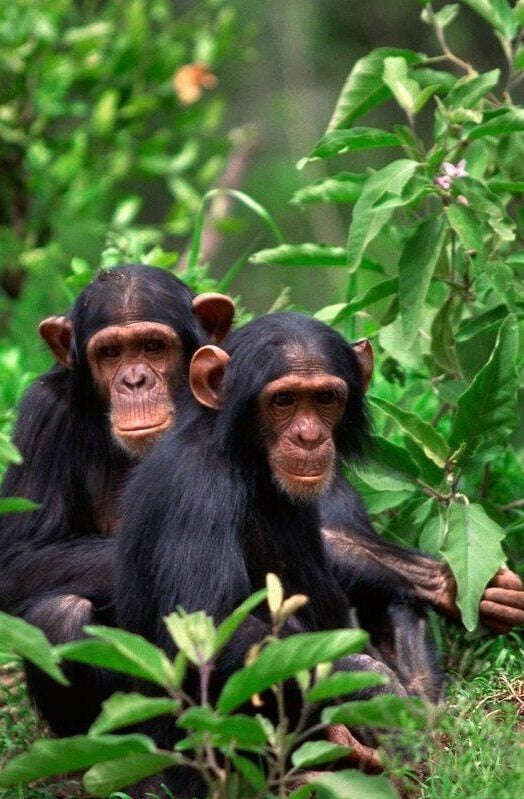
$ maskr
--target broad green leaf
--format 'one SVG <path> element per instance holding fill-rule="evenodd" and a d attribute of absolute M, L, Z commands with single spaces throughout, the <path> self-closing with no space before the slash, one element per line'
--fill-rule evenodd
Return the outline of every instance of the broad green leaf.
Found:
<path fill-rule="evenodd" d="M 341 311 L 347 307 L 347 303 L 337 303 L 337 304 L 324 307 L 320 309 L 314 314 L 314 318 L 324 322 L 327 324 L 332 325 L 334 320 Z"/>
<path fill-rule="evenodd" d="M 239 772 L 250 785 L 259 793 L 265 795 L 264 789 L 265 783 L 265 776 L 263 771 L 251 760 L 235 752 L 230 752 L 228 755 L 232 762 L 237 772 Z"/>
<path fill-rule="evenodd" d="M 450 373 L 454 373 L 458 371 L 458 367 L 454 344 L 454 330 L 458 319 L 458 315 L 462 313 L 462 306 L 459 299 L 456 294 L 451 294 L 438 311 L 433 320 L 431 327 L 431 354 L 434 359 L 436 364 L 445 371 Z"/>
<path fill-rule="evenodd" d="M 392 729 L 394 728 L 423 729 L 427 727 L 429 706 L 426 701 L 418 697 L 402 697 L 392 694 L 384 694 L 370 698 L 372 699 L 354 701 L 332 707 L 325 708 L 322 713 L 322 721 L 327 724 L 340 723 L 350 727 L 358 725 Z"/>
<path fill-rule="evenodd" d="M 432 425 L 424 421 L 413 412 L 406 411 L 378 397 L 370 396 L 369 400 L 372 406 L 378 408 L 396 423 L 404 433 L 414 440 L 423 450 L 426 456 L 432 460 L 439 468 L 443 468 L 449 453 L 449 449 L 445 440 L 435 429 Z"/>
<path fill-rule="evenodd" d="M 214 653 L 219 652 L 230 639 L 236 630 L 253 610 L 257 606 L 267 597 L 267 589 L 262 589 L 249 597 L 236 608 L 218 627 L 216 633 Z"/>
<path fill-rule="evenodd" d="M 94 637 L 56 646 L 55 650 L 66 659 L 109 668 L 156 683 L 164 687 L 172 687 L 176 685 L 176 674 L 173 664 L 168 658 L 164 651 L 155 646 L 139 635 L 107 627 L 87 626 L 86 631 Z"/>
<path fill-rule="evenodd" d="M 500 77 L 500 70 L 496 69 L 485 73 L 474 76 L 467 75 L 457 80 L 453 87 L 445 99 L 445 103 L 448 108 L 471 108 L 489 92 L 495 88 Z"/>
<path fill-rule="evenodd" d="M 316 702 L 341 696 L 370 687 L 387 684 L 388 680 L 384 675 L 369 671 L 339 671 L 332 674 L 318 682 L 306 693 L 306 700 L 309 702 Z"/>
<path fill-rule="evenodd" d="M 524 194 L 524 181 L 514 181 L 504 180 L 496 178 L 496 179 L 489 180 L 488 185 L 492 191 L 498 194 L 503 194 L 508 193 L 517 196 Z"/>
<path fill-rule="evenodd" d="M 36 510 L 40 507 L 39 504 L 27 499 L 20 497 L 7 497 L 3 498 L 0 498 L 0 515 L 3 514 L 19 512 Z"/>
<path fill-rule="evenodd" d="M 420 470 L 409 454 L 406 449 L 380 436 L 373 436 L 369 456 L 370 460 L 399 473 L 415 479 L 420 476 Z"/>
<path fill-rule="evenodd" d="M 384 60 L 389 57 L 403 57 L 410 65 L 423 61 L 423 56 L 409 50 L 385 47 L 376 49 L 357 61 L 350 73 L 344 85 L 327 128 L 327 132 L 337 128 L 349 128 L 355 119 L 359 118 L 391 96 L 390 91 L 383 81 Z"/>
<path fill-rule="evenodd" d="M 504 304 L 499 304 L 482 313 L 464 321 L 460 326 L 456 334 L 456 341 L 464 341 L 476 335 L 486 328 L 500 321 L 508 316 L 508 307 Z"/>
<path fill-rule="evenodd" d="M 457 235 L 465 251 L 470 255 L 475 255 L 483 252 L 483 228 L 474 212 L 471 208 L 459 203 L 452 203 L 445 208 L 450 225 Z"/>
<path fill-rule="evenodd" d="M 212 734 L 214 740 L 220 740 L 221 745 L 230 742 L 236 742 L 240 748 L 264 745 L 266 741 L 266 733 L 260 721 L 256 718 L 242 714 L 236 714 L 232 716 L 221 716 L 208 707 L 203 706 L 199 707 L 192 707 L 185 711 L 177 721 L 177 726 L 197 732 L 208 732 Z"/>
<path fill-rule="evenodd" d="M 22 463 L 22 456 L 17 448 L 4 433 L 0 433 L 0 462 L 18 464 Z"/>
<path fill-rule="evenodd" d="M 153 698 L 134 693 L 123 693 L 117 692 L 103 703 L 101 712 L 89 729 L 89 735 L 97 735 L 108 732 L 118 728 L 139 723 L 158 716 L 175 713 L 180 708 L 180 702 L 169 698 Z"/>
<path fill-rule="evenodd" d="M 518 21 L 512 10 L 510 3 L 505 0 L 462 0 L 468 5 L 498 31 L 507 39 L 512 39 L 518 31 Z"/>
<path fill-rule="evenodd" d="M 382 229 L 394 212 L 395 206 L 390 200 L 397 199 L 397 208 L 403 204 L 402 194 L 404 189 L 414 174 L 419 165 L 416 161 L 405 159 L 400 159 L 375 172 L 364 185 L 361 196 L 354 206 L 352 220 L 348 233 L 347 248 L 347 264 L 351 272 L 355 271 L 360 265 L 366 248 Z M 386 208 L 382 209 L 379 204 L 389 202 Z"/>
<path fill-rule="evenodd" d="M 177 753 L 161 752 L 152 751 L 147 753 L 135 753 L 95 765 L 85 774 L 83 781 L 85 789 L 92 795 L 98 797 L 106 797 L 121 789 L 133 784 L 140 780 L 158 773 L 171 766 L 177 765 L 180 761 L 180 757 Z"/>
<path fill-rule="evenodd" d="M 336 325 L 350 318 L 359 311 L 380 300 L 397 293 L 398 289 L 398 278 L 392 278 L 375 285 L 368 289 L 365 294 L 343 305 L 333 318 L 331 324 Z"/>
<path fill-rule="evenodd" d="M 305 743 L 292 753 L 291 760 L 294 767 L 302 769 L 331 762 L 340 758 L 347 754 L 349 750 L 344 746 L 334 744 L 327 741 L 310 741 Z"/>
<path fill-rule="evenodd" d="M 307 243 L 299 245 L 282 245 L 276 248 L 262 250 L 252 255 L 249 260 L 253 263 L 286 266 L 327 266 L 346 267 L 346 252 L 344 248 L 318 244 Z"/>
<path fill-rule="evenodd" d="M 451 447 L 457 449 L 462 446 L 462 459 L 478 446 L 482 439 L 503 442 L 515 426 L 517 419 L 517 390 L 518 386 L 516 364 L 518 348 L 518 329 L 516 317 L 510 314 L 502 323 L 493 351 L 488 361 L 476 375 L 464 393 L 459 397 L 457 413 L 454 420 L 449 441 Z"/>
<path fill-rule="evenodd" d="M 155 743 L 145 735 L 133 734 L 132 735 L 87 737 L 80 735 L 69 738 L 39 740 L 32 744 L 27 752 L 12 759 L 4 768 L 0 774 L 0 788 L 5 788 L 34 780 L 85 769 L 95 764 L 121 757 L 155 751 Z"/>
<path fill-rule="evenodd" d="M 487 121 L 472 128 L 467 135 L 470 140 L 475 140 L 487 136 L 503 136 L 518 132 L 524 131 L 524 109 L 520 108 L 512 108 L 506 112 L 493 117 Z"/>
<path fill-rule="evenodd" d="M 49 676 L 63 685 L 70 685 L 57 664 L 59 659 L 43 632 L 38 628 L 19 618 L 0 612 L 0 640 L 3 648 L 13 652 L 36 665 Z"/>
<path fill-rule="evenodd" d="M 401 57 L 389 57 L 384 60 L 384 66 L 383 81 L 389 88 L 399 105 L 408 115 L 412 115 L 414 111 L 416 98 L 421 91 L 416 81 L 408 77 L 408 66 L 406 61 Z"/>
<path fill-rule="evenodd" d="M 293 676 L 296 672 L 311 668 L 321 662 L 330 662 L 351 653 L 359 652 L 367 641 L 367 634 L 359 630 L 332 630 L 328 631 L 298 634 L 285 639 L 272 642 L 263 648 L 255 661 L 250 665 L 234 673 L 227 681 L 222 690 L 217 705 L 218 710 L 223 713 L 229 713 L 256 693 L 262 692 L 273 685 Z"/>
<path fill-rule="evenodd" d="M 394 134 L 380 129 L 365 127 L 356 127 L 348 130 L 333 130 L 322 137 L 316 144 L 307 157 L 299 162 L 300 167 L 310 161 L 317 159 L 326 159 L 347 152 L 364 149 L 399 146 L 398 137 Z"/>
<path fill-rule="evenodd" d="M 292 197 L 291 202 L 299 205 L 320 202 L 351 203 L 355 203 L 358 199 L 361 193 L 362 187 L 368 176 L 365 174 L 357 174 L 343 172 L 334 177 L 324 178 L 300 189 L 295 192 Z"/>
<path fill-rule="evenodd" d="M 504 537 L 504 531 L 485 512 L 481 505 L 468 503 L 464 501 L 455 501 L 450 504 L 447 516 L 445 538 L 441 553 L 449 564 L 457 583 L 457 603 L 461 611 L 464 625 L 468 630 L 472 630 L 477 626 L 480 600 L 486 585 L 499 568 L 505 557 L 500 543 Z"/>
<path fill-rule="evenodd" d="M 403 334 L 406 348 L 413 343 L 419 335 L 423 307 L 435 267 L 438 262 L 447 231 L 445 223 L 441 216 L 425 218 L 418 226 L 404 246 L 399 265 L 399 300 Z"/>
<path fill-rule="evenodd" d="M 385 776 L 370 776 L 355 770 L 342 770 L 335 772 L 314 772 L 314 778 L 308 780 L 307 784 L 294 791 L 289 795 L 288 799 L 307 799 L 313 795 L 318 799 L 399 799 L 399 795 Z"/>

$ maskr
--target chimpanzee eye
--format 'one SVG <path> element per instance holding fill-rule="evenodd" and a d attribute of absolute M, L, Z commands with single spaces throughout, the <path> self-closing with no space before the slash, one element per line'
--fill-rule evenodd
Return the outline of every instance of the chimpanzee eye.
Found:
<path fill-rule="evenodd" d="M 146 340 L 144 344 L 144 350 L 146 353 L 157 354 L 164 352 L 166 348 L 166 344 L 164 340 L 159 338 L 155 338 Z"/>
<path fill-rule="evenodd" d="M 293 404 L 295 400 L 295 395 L 291 392 L 277 392 L 271 399 L 271 404 L 272 404 L 278 407 L 288 407 Z"/>
<path fill-rule="evenodd" d="M 316 402 L 322 405 L 328 405 L 336 402 L 338 398 L 337 393 L 333 390 L 324 390 L 318 392 L 315 396 Z"/>
<path fill-rule="evenodd" d="M 121 354 L 121 350 L 119 346 L 115 345 L 107 345 L 101 346 L 98 350 L 98 355 L 100 358 L 109 360 L 118 358 Z"/>

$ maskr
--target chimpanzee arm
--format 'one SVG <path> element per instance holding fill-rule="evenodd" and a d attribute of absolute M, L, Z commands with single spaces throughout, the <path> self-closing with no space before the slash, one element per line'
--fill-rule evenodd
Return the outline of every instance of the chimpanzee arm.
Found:
<path fill-rule="evenodd" d="M 404 595 L 417 601 L 456 621 L 460 620 L 460 612 L 456 602 L 456 582 L 448 565 L 418 551 L 396 545 L 381 538 L 371 524 L 358 494 L 339 472 L 330 491 L 320 500 L 320 508 L 324 538 L 329 552 L 340 562 L 346 560 L 356 564 L 372 564 L 376 573 L 382 572 L 387 581 L 393 580 L 403 587 Z M 495 633 L 509 632 L 513 627 L 524 625 L 524 588 L 519 576 L 504 568 L 496 574 L 485 591 L 480 607 L 480 621 Z"/>

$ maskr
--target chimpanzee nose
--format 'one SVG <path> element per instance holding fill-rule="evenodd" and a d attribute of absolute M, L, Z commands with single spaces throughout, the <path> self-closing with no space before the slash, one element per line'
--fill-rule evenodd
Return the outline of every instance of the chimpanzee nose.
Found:
<path fill-rule="evenodd" d="M 124 392 L 131 392 L 131 393 L 143 388 L 151 388 L 154 383 L 154 375 L 140 365 L 135 366 L 130 366 L 124 370 L 120 377 L 119 384 L 120 390 Z"/>

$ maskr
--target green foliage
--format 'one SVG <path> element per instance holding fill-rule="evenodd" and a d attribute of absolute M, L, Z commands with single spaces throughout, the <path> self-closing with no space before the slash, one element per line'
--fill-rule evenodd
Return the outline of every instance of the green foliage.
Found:
<path fill-rule="evenodd" d="M 104 665 L 164 687 L 165 696 L 151 697 L 136 693 L 117 693 L 108 700 L 86 736 L 36 741 L 28 751 L 10 760 L 0 774 L 0 789 L 23 785 L 33 780 L 84 770 L 84 786 L 92 795 L 103 797 L 180 763 L 198 770 L 208 786 L 208 797 L 237 795 L 238 786 L 244 799 L 281 796 L 294 781 L 297 770 L 328 765 L 348 754 L 347 747 L 312 739 L 307 722 L 320 701 L 348 698 L 355 691 L 384 683 L 384 676 L 365 672 L 330 673 L 329 662 L 350 653 L 361 651 L 368 637 L 357 630 L 337 630 L 291 636 L 281 640 L 269 635 L 248 654 L 248 663 L 228 679 L 214 708 L 208 702 L 209 680 L 216 661 L 228 636 L 258 603 L 267 592 L 257 592 L 216 629 L 211 618 L 201 612 L 190 614 L 179 611 L 166 619 L 167 628 L 179 650 L 174 662 L 138 635 L 96 627 L 87 628 L 92 637 L 74 644 L 51 647 L 40 630 L 23 622 L 24 637 L 20 636 L 20 620 L 2 615 L 2 628 L 11 649 L 39 666 L 57 662 L 58 656 L 91 665 Z M 324 708 L 321 725 L 314 725 L 317 737 L 323 725 L 340 721 L 378 728 L 425 729 L 429 723 L 428 706 L 422 701 L 388 695 Z M 307 796 L 314 787 L 317 796 L 368 796 L 372 799 L 394 799 L 397 795 L 385 777 L 369 777 L 353 772 L 325 772 L 291 795 Z M 177 726 L 186 734 L 176 743 L 174 751 L 159 749 L 151 738 L 139 733 L 117 734 L 113 731 L 167 714 L 175 716 Z M 285 599 L 278 577 L 268 574 L 268 605 L 274 633 L 306 599 L 300 595 Z M 305 709 L 295 729 L 291 729 L 285 714 L 283 681 L 295 677 L 302 692 Z M 186 694 L 178 678 L 180 658 L 197 668 L 200 691 L 198 702 Z M 275 695 L 279 716 L 277 726 L 264 716 L 264 696 L 268 690 Z M 256 716 L 236 711 L 240 705 L 247 708 L 251 702 L 261 710 Z M 57 678 L 61 676 L 56 666 L 46 671 Z"/>
<path fill-rule="evenodd" d="M 522 159 L 524 155 L 524 108 L 513 101 L 512 92 L 524 76 L 521 42 L 523 18 L 521 2 L 514 9 L 507 0 L 463 0 L 493 28 L 509 66 L 504 76 L 498 68 L 482 73 L 452 50 L 445 36 L 462 11 L 459 3 L 434 9 L 431 2 L 422 2 L 422 20 L 433 29 L 437 51 L 428 53 L 380 47 L 359 60 L 349 73 L 326 131 L 299 166 L 317 158 L 334 167 L 333 174 L 297 191 L 292 200 L 293 204 L 326 203 L 352 207 L 345 248 L 329 244 L 286 244 L 254 254 L 253 262 L 277 265 L 345 267 L 348 276 L 342 301 L 318 310 L 315 316 L 335 326 L 351 339 L 367 336 L 374 341 L 379 360 L 371 401 L 376 426 L 369 466 L 352 477 L 386 536 L 446 557 L 458 582 L 458 601 L 467 629 L 477 625 L 479 600 L 486 585 L 505 558 L 501 546 L 505 526 L 509 527 L 508 553 L 522 553 L 524 443 L 516 428 L 524 388 L 522 339 L 524 310 L 522 230 Z M 366 126 L 366 114 L 387 103 L 405 117 L 405 124 Z M 368 150 L 395 146 L 394 160 L 369 160 L 375 167 L 364 169 Z M 344 171 L 336 172 L 336 161 L 345 153 Z M 350 153 L 359 148 L 358 160 Z"/>

